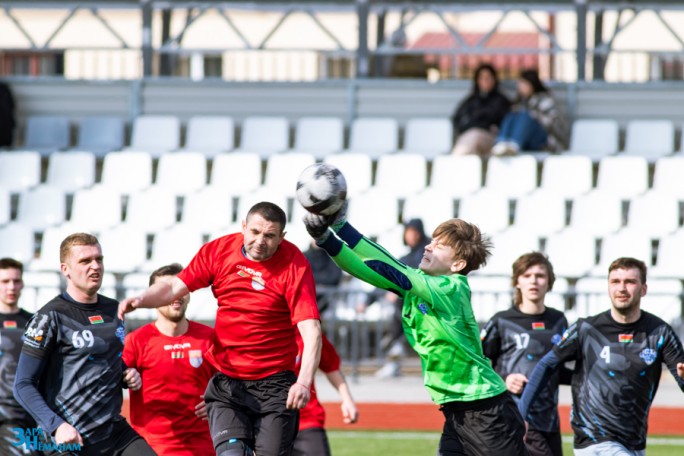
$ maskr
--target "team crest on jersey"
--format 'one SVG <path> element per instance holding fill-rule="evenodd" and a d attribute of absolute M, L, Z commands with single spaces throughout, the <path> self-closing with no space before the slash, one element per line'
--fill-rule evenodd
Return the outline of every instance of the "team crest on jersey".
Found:
<path fill-rule="evenodd" d="M 640 352 L 639 356 L 647 365 L 651 365 L 655 360 L 657 356 L 657 352 L 654 350 L 650 348 L 645 348 Z"/>
<path fill-rule="evenodd" d="M 124 344 L 125 338 L 125 330 L 123 325 L 121 325 L 117 327 L 115 334 L 118 337 L 122 344 Z"/>
<path fill-rule="evenodd" d="M 200 350 L 191 350 L 188 352 L 189 356 L 189 360 L 191 365 L 195 368 L 199 368 L 202 364 L 203 360 L 202 351 Z"/>
<path fill-rule="evenodd" d="M 561 342 L 562 338 L 563 337 L 559 334 L 554 334 L 551 339 L 551 343 L 555 345 L 556 345 Z"/>
<path fill-rule="evenodd" d="M 423 314 L 426 315 L 428 314 L 428 307 L 426 303 L 420 303 L 418 306 L 419 311 Z"/>
<path fill-rule="evenodd" d="M 3 327 L 6 329 L 17 329 L 17 322 L 15 321 L 4 321 L 3 323 Z"/>

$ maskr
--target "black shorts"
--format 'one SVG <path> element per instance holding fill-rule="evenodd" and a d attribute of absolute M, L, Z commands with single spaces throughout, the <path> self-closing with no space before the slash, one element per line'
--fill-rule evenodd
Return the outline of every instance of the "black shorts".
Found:
<path fill-rule="evenodd" d="M 292 456 L 331 456 L 329 444 L 325 430 L 322 428 L 317 427 L 301 430 L 299 431 L 294 443 L 294 448 Z"/>
<path fill-rule="evenodd" d="M 107 439 L 90 444 L 86 441 L 81 450 L 73 452 L 69 451 L 65 452 L 54 451 L 52 452 L 45 452 L 45 456 L 54 456 L 58 455 L 63 456 L 69 455 L 78 456 L 156 456 L 155 452 L 139 434 L 123 419 L 107 425 L 111 431 Z"/>
<path fill-rule="evenodd" d="M 468 455 L 473 456 L 527 456 L 528 453 L 523 440 L 525 433 L 525 425 L 516 405 L 507 392 L 495 397 L 476 401 L 464 402 L 452 402 L 443 404 L 440 408 L 445 417 L 445 423 L 439 445 L 438 456 Z"/>
<path fill-rule="evenodd" d="M 296 436 L 299 422 L 299 411 L 285 408 L 290 387 L 297 379 L 292 371 L 284 371 L 262 379 L 250 381 L 234 379 L 221 373 L 215 374 L 210 381 L 205 392 L 205 400 L 214 447 L 233 438 L 243 440 L 260 455 L 289 455 L 292 450 L 293 443 Z"/>
<path fill-rule="evenodd" d="M 562 438 L 560 432 L 545 432 L 534 429 L 528 429 L 526 436 L 526 445 L 530 456 L 562 456 Z"/>

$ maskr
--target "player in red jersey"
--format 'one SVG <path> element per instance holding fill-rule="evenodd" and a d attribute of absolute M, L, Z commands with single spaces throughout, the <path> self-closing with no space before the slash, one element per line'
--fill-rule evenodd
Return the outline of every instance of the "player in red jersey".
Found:
<path fill-rule="evenodd" d="M 299 432 L 295 441 L 293 456 L 330 456 L 330 448 L 324 427 L 325 421 L 325 411 L 318 400 L 315 385 L 312 385 L 310 400 L 304 408 L 300 410 Z M 358 412 L 343 374 L 340 369 L 341 362 L 339 356 L 331 342 L 323 334 L 322 339 L 322 348 L 319 369 L 326 374 L 329 381 L 338 392 L 342 399 L 341 408 L 344 422 L 348 424 L 356 423 L 358 419 Z M 297 372 L 300 366 L 303 341 L 298 335 L 297 340 L 298 347 Z"/>
<path fill-rule="evenodd" d="M 218 456 L 246 455 L 253 450 L 260 456 L 290 455 L 297 431 L 299 412 L 308 401 L 321 350 L 321 330 L 313 277 L 309 263 L 297 247 L 284 239 L 286 218 L 284 211 L 272 203 L 262 202 L 251 207 L 242 226 L 242 232 L 221 237 L 204 245 L 185 269 L 168 283 L 156 283 L 140 296 L 123 300 L 119 308 L 120 316 L 139 307 L 150 308 L 159 307 L 191 291 L 210 286 L 218 301 L 215 342 L 205 356 L 219 371 L 211 380 L 204 394 L 214 446 Z M 301 369 L 298 375 L 294 374 L 297 353 L 296 330 L 301 333 L 304 343 Z"/>
<path fill-rule="evenodd" d="M 191 296 L 185 295 L 167 305 L 157 309 L 157 320 L 127 335 L 122 356 L 127 366 L 136 368 L 142 377 L 142 389 L 130 393 L 131 424 L 137 432 L 142 435 L 159 456 L 191 456 L 212 454 L 214 449 L 206 418 L 206 410 L 203 397 L 207 384 L 216 371 L 211 364 L 203 361 L 203 355 L 211 346 L 214 333 L 212 328 L 186 319 L 185 314 Z M 160 281 L 169 281 L 182 271 L 182 265 L 175 263 L 157 269 L 150 277 L 150 285 Z"/>

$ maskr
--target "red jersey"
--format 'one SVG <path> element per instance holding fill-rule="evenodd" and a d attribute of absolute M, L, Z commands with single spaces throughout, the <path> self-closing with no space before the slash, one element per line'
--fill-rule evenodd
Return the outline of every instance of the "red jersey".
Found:
<path fill-rule="evenodd" d="M 190 456 L 215 453 L 207 420 L 202 420 L 195 415 L 195 407 L 201 400 L 210 379 L 216 371 L 213 366 L 204 359 L 204 354 L 212 344 L 214 331 L 210 327 L 190 321 L 188 331 L 181 336 L 171 337 L 161 334 L 154 323 L 143 326 L 126 337 L 123 354 L 123 359 L 127 366 L 138 370 L 142 378 L 142 389 L 130 392 L 130 411 L 131 425 L 150 445 L 158 455 Z"/>
<path fill-rule="evenodd" d="M 316 391 L 315 384 L 311 384 L 310 399 L 306 406 L 300 410 L 299 430 L 314 428 L 323 428 L 325 421 L 325 411 L 318 400 Z M 322 348 L 319 366 L 320 370 L 325 373 L 333 372 L 340 369 L 341 362 L 339 356 L 334 347 L 324 334 L 322 336 Z M 296 367 L 296 372 L 298 375 L 301 365 L 301 359 L 303 348 L 303 340 L 297 331 L 297 341 L 298 351 Z"/>
<path fill-rule="evenodd" d="M 213 240 L 202 246 L 190 263 L 178 276 L 191 291 L 210 286 L 219 303 L 215 325 L 216 339 L 213 347 L 207 354 L 207 359 L 222 372 L 231 377 L 243 380 L 256 380 L 287 370 L 294 371 L 297 348 L 295 337 L 296 324 L 306 319 L 319 319 L 312 271 L 309 263 L 299 249 L 290 242 L 283 240 L 273 256 L 266 261 L 256 262 L 246 257 L 243 250 L 243 233 L 236 233 Z"/>

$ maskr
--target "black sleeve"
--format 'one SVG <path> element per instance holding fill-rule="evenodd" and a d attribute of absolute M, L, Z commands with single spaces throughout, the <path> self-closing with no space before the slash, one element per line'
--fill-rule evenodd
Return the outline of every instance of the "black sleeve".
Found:
<path fill-rule="evenodd" d="M 14 395 L 16 399 L 23 408 L 28 411 L 40 426 L 52 436 L 57 428 L 65 421 L 48 406 L 38 389 L 38 384 L 46 363 L 45 359 L 41 359 L 22 353 L 19 358 L 14 385 Z"/>
<path fill-rule="evenodd" d="M 537 397 L 539 393 L 548 382 L 552 374 L 559 368 L 561 361 L 554 351 L 550 351 L 541 359 L 534 369 L 529 379 L 518 404 L 519 410 L 526 422 L 527 420 L 527 414 L 531 405 Z"/>

